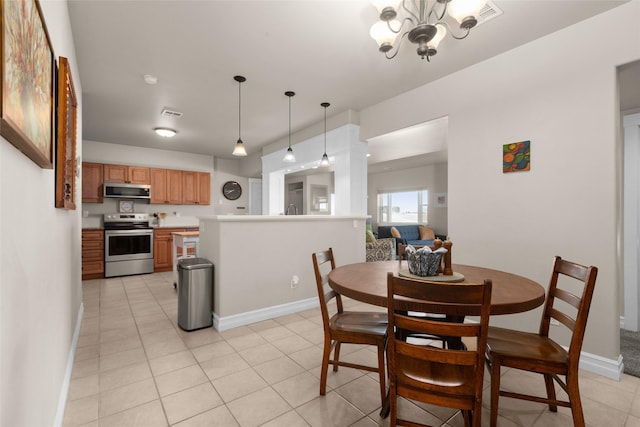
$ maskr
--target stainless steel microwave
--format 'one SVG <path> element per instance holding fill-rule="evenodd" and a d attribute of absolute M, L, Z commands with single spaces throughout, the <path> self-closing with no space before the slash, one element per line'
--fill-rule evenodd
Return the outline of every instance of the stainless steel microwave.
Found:
<path fill-rule="evenodd" d="M 114 183 L 105 182 L 103 186 L 104 188 L 104 197 L 107 198 L 150 199 L 150 185 L 140 184 Z"/>

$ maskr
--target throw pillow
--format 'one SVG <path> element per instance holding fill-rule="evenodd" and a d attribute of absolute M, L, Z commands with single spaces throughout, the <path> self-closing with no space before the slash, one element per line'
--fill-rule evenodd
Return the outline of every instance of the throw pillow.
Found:
<path fill-rule="evenodd" d="M 401 238 L 401 234 L 400 233 L 395 227 L 391 227 L 390 232 L 391 236 L 395 238 Z"/>
<path fill-rule="evenodd" d="M 419 234 L 420 236 L 420 240 L 435 240 L 435 235 L 434 230 L 426 226 L 418 225 Z"/>
<path fill-rule="evenodd" d="M 375 236 L 371 230 L 367 230 L 366 233 L 366 242 L 369 243 L 376 243 L 376 239 Z"/>

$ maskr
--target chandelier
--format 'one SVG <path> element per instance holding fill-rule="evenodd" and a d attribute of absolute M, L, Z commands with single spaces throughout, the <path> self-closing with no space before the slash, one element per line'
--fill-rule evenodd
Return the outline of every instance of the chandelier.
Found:
<path fill-rule="evenodd" d="M 467 37 L 471 30 L 478 22 L 478 15 L 488 0 L 433 0 L 432 5 L 430 0 L 402 0 L 398 7 L 399 0 L 371 0 L 379 12 L 380 20 L 371 27 L 370 32 L 371 37 L 378 43 L 380 51 L 384 53 L 387 59 L 393 59 L 397 54 L 403 39 L 407 37 L 409 41 L 418 45 L 417 52 L 420 57 L 428 60 L 437 53 L 438 44 L 447 35 L 447 28 L 454 39 L 463 39 Z M 455 34 L 453 29 L 446 19 L 447 15 L 457 21 L 459 34 Z"/>

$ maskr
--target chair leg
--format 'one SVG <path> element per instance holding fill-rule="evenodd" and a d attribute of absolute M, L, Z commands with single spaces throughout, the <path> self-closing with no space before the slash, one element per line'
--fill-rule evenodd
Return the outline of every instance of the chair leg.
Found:
<path fill-rule="evenodd" d="M 465 427 L 471 427 L 472 425 L 472 416 L 471 411 L 466 410 L 462 410 L 461 412 L 463 417 Z"/>
<path fill-rule="evenodd" d="M 397 400 L 396 389 L 392 381 L 390 379 L 391 385 L 390 383 L 389 400 L 388 398 L 389 406 L 389 416 L 390 414 L 389 423 L 389 427 L 396 427 L 397 423 Z"/>
<path fill-rule="evenodd" d="M 335 345 L 334 354 L 334 362 L 338 362 L 339 360 L 340 348 L 341 344 L 338 340 Z M 339 367 L 337 363 L 334 363 L 333 367 L 333 371 L 336 372 L 338 371 L 338 367 Z"/>
<path fill-rule="evenodd" d="M 573 376 L 568 375 L 566 381 L 567 379 L 567 384 L 569 400 L 571 407 L 572 414 L 575 427 L 584 427 L 585 423 L 579 390 L 578 381 L 577 375 Z"/>
<path fill-rule="evenodd" d="M 324 342 L 323 355 L 322 363 L 321 368 L 320 391 L 320 395 L 326 395 L 326 387 L 328 368 L 331 350 L 331 340 L 327 337 Z"/>
<path fill-rule="evenodd" d="M 491 383 L 490 392 L 491 396 L 490 407 L 490 427 L 497 427 L 498 405 L 500 389 L 500 364 L 494 357 L 490 364 L 491 370 Z"/>
<path fill-rule="evenodd" d="M 546 385 L 547 396 L 549 400 L 556 400 L 556 397 L 554 381 L 552 375 L 548 374 L 544 374 L 545 385 Z M 549 406 L 549 410 L 552 412 L 557 412 L 557 405 L 551 404 L 550 402 Z"/>
<path fill-rule="evenodd" d="M 378 347 L 378 368 L 380 384 L 381 403 L 384 404 L 385 399 L 386 395 L 386 383 L 385 360 L 385 351 L 384 344 L 380 344 Z"/>

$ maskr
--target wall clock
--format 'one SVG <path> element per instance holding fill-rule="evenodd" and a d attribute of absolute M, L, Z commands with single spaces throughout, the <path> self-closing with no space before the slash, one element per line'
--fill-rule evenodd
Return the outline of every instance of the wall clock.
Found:
<path fill-rule="evenodd" d="M 228 181 L 223 185 L 222 190 L 224 197 L 230 200 L 236 200 L 240 197 L 242 193 L 242 189 L 239 183 L 235 181 Z"/>

